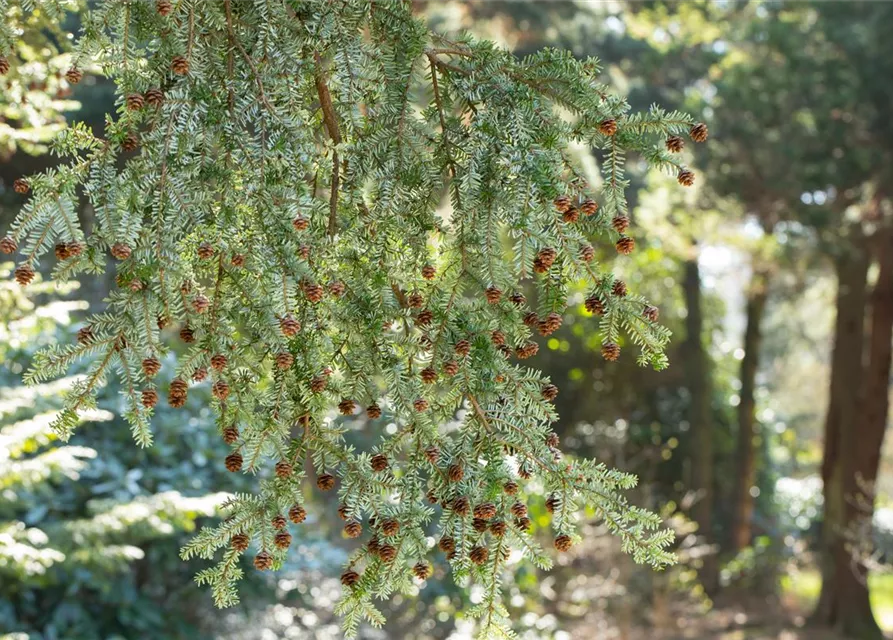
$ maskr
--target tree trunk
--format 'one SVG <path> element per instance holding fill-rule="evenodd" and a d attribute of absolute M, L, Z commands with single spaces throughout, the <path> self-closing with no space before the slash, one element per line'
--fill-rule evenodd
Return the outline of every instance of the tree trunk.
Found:
<path fill-rule="evenodd" d="M 746 302 L 746 325 L 743 344 L 744 356 L 741 363 L 740 374 L 741 387 L 738 414 L 737 471 L 733 508 L 733 521 L 731 535 L 732 549 L 737 552 L 750 545 L 752 534 L 752 519 L 754 507 L 754 498 L 750 491 L 755 482 L 756 456 L 755 386 L 759 360 L 759 352 L 762 340 L 761 325 L 765 310 L 768 294 L 769 276 L 766 271 L 756 270 L 753 275 Z"/>
<path fill-rule="evenodd" d="M 851 343 L 856 352 L 839 354 L 836 344 L 833 366 L 841 365 L 839 371 L 832 370 L 832 392 L 826 429 L 825 459 L 823 466 L 825 513 L 823 527 L 822 590 L 813 621 L 824 626 L 833 627 L 847 637 L 862 639 L 878 639 L 883 637 L 872 614 L 867 583 L 867 570 L 849 548 L 854 535 L 861 537 L 853 542 L 869 542 L 873 512 L 873 487 L 876 480 L 887 416 L 893 330 L 893 229 L 887 227 L 876 234 L 879 263 L 878 278 L 871 297 L 871 314 L 866 363 L 863 367 L 865 286 L 863 277 L 868 265 L 862 250 L 849 258 L 856 267 L 847 275 L 854 277 L 850 287 L 855 293 L 850 301 L 858 310 L 839 305 L 837 326 L 841 325 L 840 315 L 850 316 L 848 331 L 859 336 L 859 347 Z"/>
<path fill-rule="evenodd" d="M 686 321 L 685 364 L 688 390 L 690 394 L 690 434 L 688 450 L 691 467 L 690 487 L 699 494 L 692 510 L 693 519 L 698 525 L 699 533 L 709 542 L 713 541 L 712 523 L 713 511 L 713 440 L 710 405 L 711 401 L 708 356 L 704 343 L 700 272 L 697 258 L 692 258 L 683 264 L 683 290 L 687 312 Z M 718 570 L 715 555 L 705 555 L 700 577 L 707 592 L 715 591 L 718 584 Z"/>

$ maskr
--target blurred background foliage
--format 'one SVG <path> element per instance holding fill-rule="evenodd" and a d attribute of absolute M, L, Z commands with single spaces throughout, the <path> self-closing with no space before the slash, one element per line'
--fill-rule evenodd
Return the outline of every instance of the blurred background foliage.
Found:
<path fill-rule="evenodd" d="M 893 207 L 888 189 L 893 168 L 893 4 L 881 2 L 607 1 L 474 2 L 414 3 L 438 31 L 472 30 L 524 55 L 550 45 L 601 58 L 610 81 L 639 109 L 654 103 L 701 114 L 712 135 L 691 159 L 698 171 L 696 190 L 671 189 L 663 176 L 630 171 L 635 254 L 615 260 L 617 274 L 661 307 L 661 320 L 674 331 L 668 372 L 638 369 L 631 358 L 605 364 L 579 289 L 575 309 L 532 361 L 560 386 L 561 441 L 568 454 L 592 456 L 640 476 L 633 501 L 660 510 L 678 534 L 679 565 L 659 575 L 631 564 L 591 514 L 583 514 L 584 542 L 547 574 L 517 563 L 507 584 L 518 633 L 523 638 L 814 638 L 823 637 L 880 638 L 882 627 L 893 631 L 893 581 L 886 568 L 893 537 L 893 455 L 882 439 L 888 421 L 890 325 L 893 315 Z M 221 613 L 191 581 L 196 566 L 179 561 L 178 549 L 196 527 L 215 516 L 223 494 L 249 488 L 252 479 L 223 471 L 224 450 L 198 392 L 183 410 L 157 409 L 154 447 L 140 451 L 119 415 L 123 408 L 117 388 L 107 387 L 100 405 L 68 444 L 57 441 L 47 428 L 66 383 L 21 387 L 20 378 L 35 350 L 52 340 L 71 341 L 87 304 L 99 307 L 115 282 L 98 277 L 64 287 L 43 283 L 29 302 L 10 281 L 10 263 L 0 267 L 0 639 L 214 638 L 339 638 L 338 622 L 331 614 L 350 541 L 342 539 L 335 505 L 308 491 L 309 519 L 297 527 L 290 564 L 273 577 L 249 571 L 241 607 Z M 63 79 L 70 62 L 66 49 L 84 2 L 73 2 L 59 29 L 52 16 L 6 16 L 19 37 L 10 73 L 0 79 L 0 232 L 7 227 L 21 201 L 10 189 L 15 178 L 52 165 L 46 142 L 67 122 L 82 120 L 101 133 L 113 93 L 107 81 L 90 74 L 74 89 Z M 416 599 L 393 598 L 387 628 L 362 631 L 367 638 L 464 638 L 474 633 L 461 611 L 478 599 L 436 579 L 445 569 L 438 567 Z M 359 418 L 348 425 L 358 448 L 374 442 Z M 531 505 L 534 528 L 546 528 L 549 516 L 541 499 Z M 576 156 L 597 184 L 597 167 L 589 149 L 580 148 Z M 614 260 L 612 246 L 599 247 L 604 260 Z"/>

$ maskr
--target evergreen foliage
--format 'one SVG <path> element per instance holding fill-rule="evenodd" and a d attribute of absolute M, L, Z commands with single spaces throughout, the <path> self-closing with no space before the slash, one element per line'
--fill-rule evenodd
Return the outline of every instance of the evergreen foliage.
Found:
<path fill-rule="evenodd" d="M 115 269 L 119 288 L 79 332 L 77 344 L 52 346 L 39 353 L 25 379 L 35 385 L 63 375 L 77 362 L 88 361 L 87 375 L 73 383 L 52 430 L 66 440 L 112 375 L 120 380 L 134 437 L 143 447 L 152 443 L 150 420 L 162 393 L 175 408 L 189 401 L 189 382 L 211 378 L 218 429 L 232 449 L 225 467 L 258 475 L 258 491 L 229 499 L 223 524 L 202 531 L 182 550 L 182 557 L 223 558 L 197 576 L 221 607 L 236 603 L 240 553 L 254 540 L 258 570 L 280 567 L 289 546 L 286 517 L 300 524 L 304 483 L 338 492 L 346 532 L 367 542 L 350 556 L 338 610 L 352 635 L 361 621 L 384 622 L 372 600 L 408 590 L 425 575 L 434 532 L 459 584 L 477 581 L 487 594 L 475 609 L 485 635 L 512 635 L 500 596 L 500 578 L 507 555 L 517 549 L 543 568 L 551 561 L 526 531 L 523 484 L 534 478 L 549 490 L 556 549 L 567 550 L 575 539 L 575 512 L 590 504 L 636 561 L 660 567 L 672 561 L 672 533 L 661 529 L 658 516 L 628 504 L 623 495 L 636 478 L 592 461 L 562 459 L 552 428 L 556 388 L 538 372 L 512 361 L 535 353 L 531 333 L 550 334 L 560 326 L 571 283 L 584 282 L 608 360 L 616 360 L 625 341 L 639 346 L 638 363 L 663 369 L 669 332 L 655 322 L 656 312 L 594 259 L 590 240 L 608 236 L 625 255 L 634 247 L 627 235 L 624 163 L 629 152 L 691 184 L 694 177 L 667 148 L 665 138 L 690 131 L 697 141 L 706 135 L 687 115 L 656 108 L 637 114 L 598 80 L 598 61 L 547 49 L 520 60 L 489 42 L 433 34 L 399 1 L 158 2 L 99 2 L 85 15 L 69 78 L 95 66 L 117 83 L 118 113 L 108 116 L 104 138 L 74 124 L 54 140 L 53 151 L 66 161 L 18 185 L 31 193 L 2 247 L 21 253 L 15 279 L 26 286 L 54 244 L 56 280 Z M 335 408 L 348 417 L 362 408 L 382 437 L 371 453 L 346 445 Z M 570 159 L 569 148 L 577 143 L 598 150 L 604 181 L 590 186 Z M 157 366 L 177 337 L 188 345 L 167 390 L 155 382 Z M 84 197 L 95 212 L 95 227 L 86 235 L 75 215 Z M 9 30 L 0 46 L 12 49 Z"/>
<path fill-rule="evenodd" d="M 80 413 L 81 430 L 75 443 L 62 445 L 50 426 L 68 388 L 79 375 L 28 387 L 20 385 L 21 369 L 41 345 L 71 336 L 70 316 L 86 305 L 76 300 L 58 300 L 59 290 L 50 283 L 36 282 L 30 293 L 52 298 L 36 307 L 9 278 L 11 263 L 0 264 L 0 439 L 0 630 L 37 638 L 75 638 L 91 640 L 139 630 L 153 637 L 182 637 L 196 632 L 183 613 L 199 599 L 180 593 L 177 603 L 166 602 L 168 587 L 189 583 L 189 568 L 176 559 L 177 540 L 186 540 L 200 520 L 216 515 L 226 493 L 207 493 L 207 485 L 214 485 L 213 468 L 201 468 L 190 461 L 204 453 L 200 447 L 172 456 L 170 440 L 183 438 L 170 418 L 159 420 L 160 452 L 167 450 L 164 467 L 138 459 L 139 449 L 119 445 L 130 438 L 115 428 L 115 392 L 107 388 L 100 399 L 101 409 Z M 60 293 L 68 293 L 75 285 L 65 285 Z M 191 442 L 197 444 L 202 441 L 194 433 Z M 164 607 L 171 616 L 158 615 Z"/>

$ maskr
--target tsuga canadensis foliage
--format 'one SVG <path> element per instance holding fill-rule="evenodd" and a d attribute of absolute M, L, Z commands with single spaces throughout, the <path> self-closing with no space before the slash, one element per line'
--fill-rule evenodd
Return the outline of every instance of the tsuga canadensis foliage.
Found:
<path fill-rule="evenodd" d="M 19 256 L 14 278 L 26 287 L 40 265 L 52 261 L 56 280 L 114 269 L 118 287 L 79 332 L 76 344 L 50 346 L 37 356 L 26 379 L 37 382 L 63 375 L 75 361 L 89 361 L 89 370 L 72 387 L 54 429 L 67 439 L 109 375 L 120 377 L 135 441 L 150 446 L 152 409 L 160 402 L 184 407 L 194 384 L 210 385 L 219 432 L 232 453 L 219 463 L 234 473 L 257 474 L 257 492 L 232 497 L 220 525 L 200 531 L 181 553 L 218 561 L 197 576 L 221 607 L 235 604 L 246 552 L 257 571 L 279 568 L 309 509 L 303 491 L 336 492 L 345 536 L 357 541 L 341 578 L 344 593 L 337 607 L 349 635 L 363 622 L 384 623 L 373 600 L 408 590 L 447 569 L 459 584 L 479 583 L 485 595 L 470 613 L 481 618 L 482 635 L 512 635 L 499 587 L 510 552 L 519 550 L 541 569 L 577 542 L 576 514 L 586 504 L 638 561 L 660 567 L 672 561 L 671 537 L 654 514 L 630 505 L 623 495 L 636 478 L 591 460 L 564 458 L 554 433 L 556 385 L 520 361 L 537 353 L 535 334 L 548 335 L 560 328 L 570 286 L 583 282 L 605 360 L 617 360 L 625 343 L 641 364 L 664 369 L 668 331 L 657 324 L 658 312 L 597 261 L 591 242 L 604 236 L 623 257 L 635 249 L 625 196 L 624 160 L 629 152 L 691 185 L 695 175 L 678 161 L 684 134 L 700 143 L 708 131 L 685 114 L 653 109 L 637 114 L 598 80 L 599 63 L 550 48 L 521 59 L 488 41 L 433 34 L 405 3 L 392 0 L 99 1 L 85 14 L 66 80 L 72 84 L 93 73 L 110 77 L 117 87 L 117 106 L 100 137 L 81 124 L 70 125 L 53 143 L 59 164 L 15 184 L 25 203 L 0 247 Z M 533 481 L 548 492 L 554 550 L 544 551 L 529 533 L 525 486 Z M 600 161 L 602 181 L 590 186 L 570 157 L 574 143 L 590 147 Z M 381 436 L 371 452 L 359 452 L 345 442 L 345 422 L 360 420 Z M 171 382 L 160 383 L 161 362 L 177 342 L 180 354 Z M 95 217 L 89 234 L 82 229 L 76 212 L 87 202 Z M 0 70 L 14 74 L 20 61 L 4 56 Z M 0 34 L 1 51 L 13 51 L 9 29 Z"/>

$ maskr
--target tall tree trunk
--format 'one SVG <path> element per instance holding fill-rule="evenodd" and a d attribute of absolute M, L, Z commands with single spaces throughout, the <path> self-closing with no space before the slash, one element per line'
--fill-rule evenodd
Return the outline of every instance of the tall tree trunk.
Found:
<path fill-rule="evenodd" d="M 711 401 L 708 356 L 704 343 L 700 272 L 697 258 L 693 257 L 683 264 L 683 292 L 687 311 L 686 320 L 685 365 L 690 396 L 690 436 L 688 449 L 691 467 L 690 487 L 700 494 L 692 510 L 692 517 L 698 525 L 699 531 L 709 542 L 713 542 L 713 440 L 710 405 Z M 714 591 L 718 584 L 718 566 L 714 555 L 705 556 L 700 579 L 708 592 Z"/>
<path fill-rule="evenodd" d="M 886 227 L 875 236 L 879 267 L 878 278 L 871 296 L 871 314 L 866 363 L 862 362 L 863 348 L 859 348 L 856 355 L 842 354 L 851 370 L 850 358 L 858 358 L 857 378 L 849 378 L 842 369 L 834 387 L 835 376 L 832 372 L 832 396 L 826 433 L 825 460 L 823 464 L 825 511 L 823 530 L 823 582 L 821 595 L 813 621 L 834 628 L 851 638 L 868 639 L 882 638 L 870 606 L 866 569 L 847 546 L 852 535 L 870 535 L 873 512 L 873 487 L 876 479 L 887 418 L 893 332 L 893 229 Z M 853 260 L 867 265 L 859 268 L 864 272 L 868 268 L 864 255 L 856 255 Z M 862 281 L 860 310 L 865 307 L 865 285 Z M 860 313 L 858 333 L 864 333 L 864 317 Z M 835 394 L 838 405 L 834 414 Z"/>
<path fill-rule="evenodd" d="M 731 534 L 732 550 L 739 551 L 750 545 L 752 534 L 752 519 L 754 507 L 754 498 L 750 491 L 755 482 L 756 456 L 755 386 L 759 360 L 759 352 L 762 340 L 761 326 L 768 296 L 769 274 L 764 270 L 755 270 L 751 282 L 747 296 L 746 311 L 746 325 L 743 344 L 744 356 L 741 362 L 740 375 L 740 402 L 738 410 L 737 473 L 733 506 L 733 521 Z"/>

